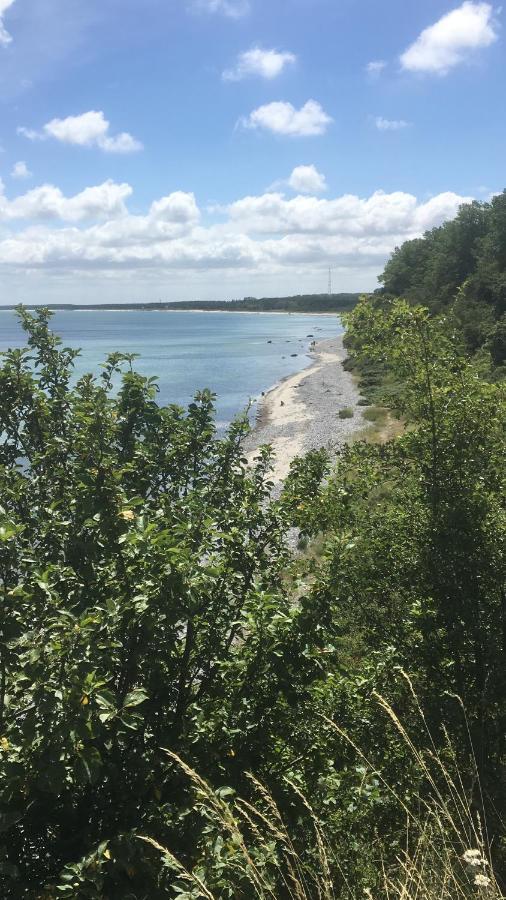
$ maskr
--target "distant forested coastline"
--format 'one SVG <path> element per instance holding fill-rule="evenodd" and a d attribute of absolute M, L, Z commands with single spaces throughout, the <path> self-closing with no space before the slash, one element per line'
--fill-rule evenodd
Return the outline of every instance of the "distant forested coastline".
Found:
<path fill-rule="evenodd" d="M 73 304 L 49 304 L 44 306 L 52 310 L 144 310 L 148 311 L 159 310 L 250 312 L 335 313 L 352 310 L 360 298 L 360 293 L 339 293 L 335 294 L 313 294 L 266 298 L 247 297 L 241 300 L 223 301 L 192 301 L 133 303 Z M 35 304 L 22 304 L 29 309 L 35 308 Z M 14 309 L 16 305 L 9 305 L 3 308 Z"/>

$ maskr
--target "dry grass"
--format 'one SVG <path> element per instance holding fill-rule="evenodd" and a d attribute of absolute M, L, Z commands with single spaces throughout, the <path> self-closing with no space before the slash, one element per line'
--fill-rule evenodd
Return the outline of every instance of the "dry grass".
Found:
<path fill-rule="evenodd" d="M 364 428 L 353 434 L 353 441 L 361 440 L 371 444 L 384 444 L 401 436 L 406 429 L 405 422 L 401 419 L 395 417 L 390 411 L 385 408 L 385 416 L 367 424 Z"/>
<path fill-rule="evenodd" d="M 387 700 L 377 693 L 375 699 L 404 742 L 429 788 L 426 795 L 408 804 L 396 792 L 348 734 L 327 717 L 324 723 L 353 748 L 363 767 L 376 777 L 399 805 L 406 819 L 404 850 L 397 857 L 394 865 L 380 864 L 379 888 L 358 890 L 349 884 L 340 865 L 336 847 L 327 839 L 321 824 L 309 801 L 294 783 L 286 779 L 286 783 L 304 809 L 313 834 L 311 870 L 296 851 L 278 806 L 267 788 L 252 775 L 248 775 L 257 797 L 256 803 L 236 797 L 227 803 L 189 766 L 173 752 L 165 751 L 191 781 L 199 804 L 206 816 L 227 839 L 227 858 L 220 865 L 238 898 L 289 898 L 293 900 L 337 900 L 341 898 L 383 900 L 505 900 L 495 879 L 487 836 L 482 824 L 484 820 L 471 804 L 459 774 L 452 775 L 444 759 L 456 760 L 449 736 L 441 754 L 436 748 L 408 676 L 402 672 L 412 692 L 413 701 L 426 731 L 429 750 L 422 751 L 415 744 Z M 170 851 L 149 838 L 143 838 L 160 852 L 178 880 L 191 888 L 190 897 L 220 900 L 220 893 L 213 893 L 202 876 L 185 868 Z M 333 884 L 332 871 L 339 873 L 340 890 Z"/>

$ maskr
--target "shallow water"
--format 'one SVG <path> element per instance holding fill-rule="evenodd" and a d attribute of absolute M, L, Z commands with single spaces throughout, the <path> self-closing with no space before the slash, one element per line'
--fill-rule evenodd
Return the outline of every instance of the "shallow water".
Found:
<path fill-rule="evenodd" d="M 310 362 L 307 354 L 311 340 L 336 336 L 344 331 L 338 317 L 273 314 L 200 313 L 148 311 L 115 311 L 78 310 L 56 312 L 52 320 L 53 328 L 63 339 L 65 345 L 82 349 L 76 364 L 76 375 L 88 372 L 99 373 L 101 364 L 109 352 L 120 351 L 139 354 L 134 367 L 144 375 L 157 375 L 159 389 L 158 400 L 161 404 L 174 403 L 186 405 L 198 390 L 207 387 L 217 394 L 217 415 L 220 425 L 228 422 L 264 391 L 286 376 L 301 370 Z M 13 311 L 0 309 L 0 350 L 24 345 L 24 335 Z"/>

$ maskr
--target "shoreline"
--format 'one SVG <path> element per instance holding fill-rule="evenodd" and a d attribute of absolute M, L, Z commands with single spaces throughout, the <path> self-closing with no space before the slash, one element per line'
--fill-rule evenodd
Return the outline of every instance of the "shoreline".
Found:
<path fill-rule="evenodd" d="M 259 401 L 255 426 L 245 442 L 245 451 L 249 461 L 253 460 L 260 446 L 270 443 L 274 452 L 272 479 L 277 485 L 286 478 L 292 460 L 312 449 L 327 448 L 332 453 L 364 427 L 363 408 L 358 406 L 360 394 L 352 375 L 344 370 L 342 363 L 346 356 L 342 336 L 334 338 L 319 340 L 313 345 L 310 355 L 312 361 L 308 367 L 274 385 Z M 339 409 L 353 408 L 353 418 L 339 419 Z"/>
<path fill-rule="evenodd" d="M 50 307 L 50 312 L 123 312 L 127 313 L 134 312 L 144 312 L 148 313 L 155 312 L 171 313 L 208 314 L 247 315 L 267 316 L 280 315 L 336 318 L 340 318 L 347 310 L 328 312 L 314 312 L 306 311 L 302 312 L 289 310 L 267 310 L 263 311 L 249 310 L 234 310 L 178 309 L 172 308 L 168 309 L 158 308 L 147 309 L 142 307 L 137 308 L 91 307 L 84 306 L 71 308 L 65 307 Z M 0 307 L 0 311 L 15 312 L 17 307 L 9 305 Z M 25 306 L 25 310 L 32 311 L 42 307 L 35 307 Z"/>

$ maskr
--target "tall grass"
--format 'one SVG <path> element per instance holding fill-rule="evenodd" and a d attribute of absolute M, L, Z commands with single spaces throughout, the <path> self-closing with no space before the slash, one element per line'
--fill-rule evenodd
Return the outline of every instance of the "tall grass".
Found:
<path fill-rule="evenodd" d="M 408 676 L 403 673 L 408 683 L 428 740 L 428 750 L 418 748 L 388 701 L 378 693 L 375 699 L 400 736 L 426 786 L 424 793 L 407 802 L 383 776 L 349 735 L 330 719 L 323 717 L 326 724 L 353 748 L 362 767 L 379 780 L 398 805 L 405 818 L 404 848 L 392 859 L 379 859 L 377 877 L 373 887 L 351 885 L 339 860 L 339 849 L 328 836 L 311 804 L 296 784 L 285 778 L 288 787 L 304 809 L 311 840 L 303 855 L 296 849 L 285 821 L 270 791 L 254 775 L 248 774 L 256 799 L 252 801 L 237 797 L 229 799 L 214 790 L 197 772 L 172 751 L 167 750 L 168 757 L 185 773 L 193 787 L 199 809 L 212 828 L 222 836 L 215 868 L 212 863 L 189 870 L 169 850 L 147 836 L 142 839 L 157 849 L 173 872 L 178 896 L 219 900 L 223 897 L 299 900 L 364 900 L 488 900 L 505 900 L 495 877 L 483 811 L 483 797 L 480 804 L 471 800 L 457 765 L 455 750 L 447 732 L 441 750 L 436 746 Z M 476 761 L 471 753 L 475 784 L 479 785 Z M 388 844 L 388 835 L 383 835 L 383 845 Z"/>

